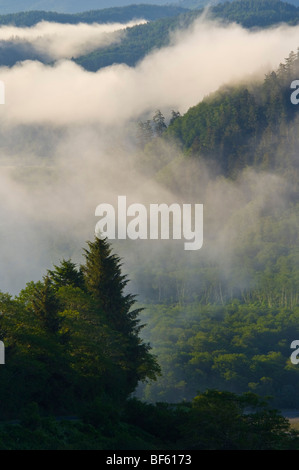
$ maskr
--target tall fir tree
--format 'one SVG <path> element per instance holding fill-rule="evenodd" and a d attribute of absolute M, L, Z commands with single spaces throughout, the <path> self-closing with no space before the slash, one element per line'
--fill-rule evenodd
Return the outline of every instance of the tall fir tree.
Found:
<path fill-rule="evenodd" d="M 104 314 L 106 320 L 109 326 L 115 330 L 125 334 L 137 334 L 140 329 L 138 322 L 137 317 L 141 309 L 130 310 L 135 302 L 135 297 L 131 294 L 125 294 L 124 291 L 128 281 L 127 277 L 121 273 L 121 261 L 119 257 L 113 253 L 107 239 L 102 239 L 96 238 L 94 242 L 88 242 L 89 250 L 85 250 L 86 263 L 82 268 L 85 278 L 86 288 L 93 297 L 100 312 Z"/>
<path fill-rule="evenodd" d="M 81 269 L 77 269 L 75 264 L 70 260 L 63 259 L 59 266 L 54 265 L 54 270 L 48 270 L 48 275 L 51 280 L 56 288 L 67 286 L 71 286 L 76 287 L 83 289 L 84 287 L 84 277 Z"/>
<path fill-rule="evenodd" d="M 153 118 L 153 122 L 155 133 L 157 137 L 161 137 L 163 133 L 167 128 L 166 124 L 165 123 L 165 118 L 161 112 L 160 110 L 157 110 L 154 115 Z"/>
<path fill-rule="evenodd" d="M 45 275 L 44 282 L 41 286 L 36 287 L 32 300 L 32 307 L 33 311 L 38 318 L 41 322 L 45 330 L 49 333 L 56 334 L 59 330 L 60 326 L 59 309 L 59 303 L 56 297 L 50 278 Z"/>
<path fill-rule="evenodd" d="M 142 309 L 138 308 L 133 308 L 136 301 L 135 296 L 124 292 L 128 282 L 127 277 L 121 273 L 121 259 L 113 253 L 107 239 L 95 238 L 95 242 L 88 242 L 88 247 L 85 251 L 86 264 L 81 268 L 85 278 L 86 288 L 93 298 L 99 315 L 103 316 L 103 320 L 115 333 L 118 340 L 119 349 L 118 347 L 119 360 L 123 368 L 126 372 L 127 380 L 127 393 L 133 392 L 139 382 L 148 378 L 153 380 L 160 373 L 160 369 L 154 357 L 150 353 L 150 346 L 142 341 L 138 335 L 142 327 L 139 322 L 138 316 Z"/>

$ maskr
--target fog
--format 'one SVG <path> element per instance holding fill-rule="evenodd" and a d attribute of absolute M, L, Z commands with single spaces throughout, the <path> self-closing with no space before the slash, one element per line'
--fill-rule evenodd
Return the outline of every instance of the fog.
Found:
<path fill-rule="evenodd" d="M 264 73 L 274 68 L 287 57 L 290 51 L 296 49 L 299 35 L 299 27 L 290 27 L 282 26 L 264 31 L 249 32 L 236 25 L 226 26 L 213 22 L 198 20 L 190 29 L 173 35 L 170 46 L 150 54 L 134 68 L 123 65 L 116 65 L 102 69 L 96 73 L 90 73 L 69 60 L 59 60 L 54 67 L 35 62 L 27 61 L 20 64 L 11 69 L 1 69 L 1 79 L 6 83 L 7 104 L 5 110 L 5 121 L 11 124 L 50 124 L 67 126 L 95 122 L 102 125 L 119 126 L 157 108 L 164 109 L 178 108 L 182 113 L 198 102 L 205 96 L 227 83 L 258 76 L 263 77 Z M 81 26 L 72 25 L 74 35 L 77 27 L 79 35 Z"/>
<path fill-rule="evenodd" d="M 93 51 L 94 49 L 111 45 L 121 41 L 125 34 L 124 29 L 145 23 L 145 20 L 130 21 L 126 24 L 115 23 L 101 24 L 63 24 L 43 21 L 31 27 L 0 26 L 0 41 L 5 41 L 14 42 L 18 45 L 23 42 L 31 44 L 37 52 L 42 55 L 48 60 L 68 59 L 75 58 Z"/>
<path fill-rule="evenodd" d="M 6 86 L 6 104 L 0 107 L 1 139 L 0 166 L 0 260 L 0 290 L 16 294 L 28 281 L 41 279 L 47 269 L 64 257 L 80 262 L 82 248 L 87 240 L 93 239 L 96 222 L 95 209 L 101 203 L 116 203 L 118 195 L 127 195 L 129 203 L 181 202 L 196 202 L 205 204 L 204 216 L 207 227 L 203 246 L 198 256 L 223 257 L 224 267 L 232 262 L 233 247 L 227 249 L 227 241 L 238 236 L 239 225 L 231 222 L 225 232 L 221 229 L 235 211 L 243 212 L 253 198 L 259 202 L 256 209 L 250 212 L 254 222 L 258 220 L 260 208 L 268 204 L 269 195 L 282 200 L 285 186 L 284 179 L 270 174 L 271 185 L 267 188 L 262 179 L 249 172 L 233 183 L 216 180 L 202 162 L 196 169 L 197 178 L 193 186 L 187 176 L 194 173 L 191 163 L 185 163 L 186 180 L 182 175 L 180 164 L 175 176 L 178 183 L 175 191 L 168 189 L 161 178 L 153 180 L 142 168 L 136 148 L 136 122 L 148 118 L 158 107 L 167 117 L 173 108 L 183 113 L 224 84 L 261 79 L 267 71 L 277 67 L 299 43 L 299 27 L 281 26 L 264 31 L 250 32 L 235 24 L 227 26 L 204 19 L 195 22 L 189 29 L 173 33 L 169 46 L 150 54 L 135 67 L 115 65 L 93 73 L 86 71 L 68 59 L 94 45 L 105 42 L 112 31 L 108 27 L 41 24 L 29 29 L 0 29 L 0 34 L 14 35 L 34 42 L 58 60 L 53 66 L 31 61 L 22 62 L 10 69 L 1 67 L 0 78 Z M 125 268 L 140 263 L 132 243 L 121 247 Z M 173 146 L 169 150 L 174 156 L 180 157 L 180 149 Z M 148 246 L 145 241 L 142 249 L 145 257 Z M 58 48 L 61 37 L 65 39 L 63 48 Z M 120 26 L 111 25 L 118 35 Z M 186 263 L 191 258 L 186 253 Z"/>

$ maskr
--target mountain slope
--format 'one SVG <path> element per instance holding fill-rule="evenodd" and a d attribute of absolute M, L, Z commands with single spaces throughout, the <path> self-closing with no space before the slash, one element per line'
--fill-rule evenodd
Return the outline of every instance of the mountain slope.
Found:
<path fill-rule="evenodd" d="M 256 85 L 233 87 L 225 87 L 205 99 L 197 105 L 189 109 L 187 113 L 170 124 L 165 135 L 173 137 L 181 142 L 187 154 L 195 156 L 200 155 L 210 162 L 215 160 L 224 173 L 231 175 L 240 169 L 252 165 L 273 170 L 278 169 L 285 170 L 289 166 L 295 170 L 295 162 L 297 158 L 296 146 L 291 137 L 292 128 L 291 124 L 297 115 L 297 107 L 292 104 L 290 98 L 291 94 L 290 83 L 298 77 L 299 69 L 299 53 L 291 52 L 285 64 L 281 64 L 277 70 L 266 76 L 264 83 L 260 85 Z M 280 153 L 279 148 L 284 148 L 284 153 Z"/>
<path fill-rule="evenodd" d="M 133 19 L 143 18 L 151 22 L 127 29 L 125 38 L 118 44 L 99 48 L 86 55 L 76 58 L 76 62 L 87 70 L 96 71 L 103 67 L 118 63 L 124 63 L 132 67 L 150 52 L 155 49 L 169 45 L 169 32 L 179 27 L 188 27 L 193 20 L 202 14 L 202 10 L 194 10 L 190 11 L 174 6 L 135 5 L 119 8 L 110 8 L 93 11 L 87 11 L 77 14 L 65 14 L 53 12 L 35 11 L 0 16 L 0 25 L 12 24 L 20 27 L 24 26 L 29 27 L 43 20 L 64 23 L 77 24 L 81 22 L 90 24 L 94 23 L 117 22 L 125 23 Z M 283 22 L 296 25 L 299 21 L 299 8 L 276 0 L 239 0 L 216 5 L 209 10 L 210 17 L 219 18 L 225 21 L 239 23 L 248 28 L 255 27 L 266 27 Z M 16 62 L 29 59 L 34 60 L 47 61 L 30 43 L 23 44 L 15 40 L 10 41 L 1 41 L 0 65 L 13 66 Z"/>
<path fill-rule="evenodd" d="M 204 0 L 180 0 L 178 3 L 179 6 L 189 9 L 197 9 L 201 8 L 206 5 L 212 3 L 213 5 L 217 4 L 221 4 L 223 3 L 227 5 L 234 2 L 232 2 L 225 0 L 220 0 L 212 2 L 211 2 Z M 292 5 L 299 6 L 299 0 L 288 0 L 288 2 L 287 3 Z M 239 4 L 244 3 L 246 2 L 239 0 Z"/>
<path fill-rule="evenodd" d="M 201 201 L 204 205 L 204 246 L 202 251 L 187 261 L 185 255 L 165 253 L 156 261 L 151 251 L 151 259 L 145 259 L 141 252 L 133 279 L 140 280 L 144 302 L 148 310 L 143 317 L 145 339 L 150 342 L 162 368 L 162 377 L 154 384 L 140 388 L 140 396 L 147 400 L 175 401 L 187 399 L 199 390 L 214 389 L 257 393 L 274 397 L 275 404 L 281 408 L 298 407 L 299 368 L 290 361 L 292 341 L 298 337 L 299 266 L 298 251 L 299 215 L 298 194 L 298 118 L 299 106 L 291 103 L 291 81 L 299 77 L 299 53 L 290 53 L 287 61 L 266 76 L 263 82 L 238 86 L 224 87 L 190 109 L 185 115 L 176 117 L 161 136 L 155 131 L 155 121 L 151 122 L 153 135 L 144 148 L 144 161 L 148 162 L 147 174 L 154 173 L 160 184 L 165 184 L 170 192 L 177 195 L 179 187 L 182 200 Z M 169 148 L 173 141 L 183 147 L 183 154 L 178 157 Z M 143 126 L 149 136 L 148 127 Z"/>
<path fill-rule="evenodd" d="M 246 0 L 238 1 L 220 3 L 211 9 L 216 17 L 224 18 L 229 21 L 240 23 L 245 27 L 253 27 L 257 26 L 264 27 L 278 23 L 283 22 L 291 24 L 295 24 L 298 22 L 299 14 L 299 8 L 291 4 L 282 2 L 279 0 Z"/>
<path fill-rule="evenodd" d="M 118 63 L 124 63 L 130 66 L 134 66 L 140 60 L 151 51 L 168 45 L 169 41 L 169 33 L 177 27 L 184 25 L 186 27 L 190 24 L 199 13 L 188 13 L 172 18 L 162 18 L 152 22 L 127 29 L 127 34 L 120 44 L 110 46 L 102 49 L 98 49 L 91 53 L 81 57 L 75 60 L 79 65 L 90 71 L 96 71 L 103 67 Z"/>
<path fill-rule="evenodd" d="M 0 3 L 0 14 L 13 13 L 24 11 L 40 10 L 53 11 L 61 13 L 76 13 L 84 11 L 114 7 L 121 7 L 133 4 L 140 4 L 144 3 L 152 5 L 166 5 L 170 3 L 166 0 L 149 0 L 141 2 L 137 1 L 119 0 L 84 0 L 86 1 L 78 0 L 38 0 L 34 1 L 30 0 L 14 0 L 9 2 L 8 0 L 2 0 Z"/>
<path fill-rule="evenodd" d="M 34 25 L 41 21 L 48 21 L 62 23 L 77 24 L 82 22 L 87 24 L 96 23 L 118 22 L 125 23 L 133 19 L 140 18 L 152 21 L 160 18 L 164 18 L 176 16 L 187 11 L 183 8 L 171 6 L 137 5 L 130 5 L 132 6 L 109 8 L 100 10 L 86 11 L 75 14 L 60 13 L 48 11 L 33 11 L 8 14 L 0 16 L 0 25 L 14 25 L 18 27 L 29 27 Z"/>
<path fill-rule="evenodd" d="M 153 49 L 162 47 L 169 43 L 169 31 L 178 27 L 187 27 L 194 19 L 202 14 L 202 10 L 193 10 L 171 19 L 165 19 L 149 25 L 142 25 L 131 28 L 127 31 L 127 35 L 121 44 L 103 49 L 96 50 L 91 53 L 76 59 L 76 62 L 88 70 L 95 71 L 105 66 L 111 65 L 115 63 L 124 63 L 130 66 L 134 65 Z M 276 0 L 239 0 L 220 4 L 210 9 L 209 14 L 210 18 L 219 18 L 225 21 L 232 22 L 236 22 L 248 28 L 255 27 L 266 27 L 283 22 L 291 24 L 298 24 L 299 20 L 299 8 Z"/>

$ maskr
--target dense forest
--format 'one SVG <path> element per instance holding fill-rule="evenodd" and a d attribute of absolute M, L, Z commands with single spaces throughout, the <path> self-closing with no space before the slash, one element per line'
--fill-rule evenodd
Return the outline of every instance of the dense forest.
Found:
<path fill-rule="evenodd" d="M 164 374 L 154 385 L 142 387 L 139 393 L 148 400 L 164 400 L 189 399 L 198 390 L 214 387 L 238 393 L 249 391 L 274 396 L 277 407 L 298 407 L 298 368 L 290 362 L 292 338 L 298 337 L 298 220 L 298 125 L 297 106 L 291 103 L 291 83 L 299 74 L 299 54 L 292 51 L 285 62 L 265 77 L 264 82 L 224 88 L 209 96 L 182 116 L 174 110 L 168 122 L 159 110 L 150 121 L 139 122 L 137 136 L 144 151 L 143 164 L 171 190 L 178 187 L 178 176 L 185 182 L 179 185 L 185 197 L 201 194 L 206 204 L 206 212 L 211 212 L 208 198 L 202 185 L 207 174 L 212 173 L 213 193 L 228 197 L 217 190 L 224 180 L 232 183 L 224 188 L 228 192 L 243 174 L 255 181 L 260 178 L 266 189 L 260 193 L 255 185 L 250 188 L 245 178 L 241 180 L 243 194 L 249 192 L 249 198 L 238 205 L 229 198 L 232 208 L 223 208 L 226 216 L 221 227 L 206 218 L 205 252 L 185 263 L 184 259 L 170 250 L 161 258 L 145 264 L 145 280 L 138 285 L 147 306 L 143 318 L 147 324 L 145 338 L 153 344 Z M 169 146 L 174 138 L 181 146 L 182 155 L 171 161 Z M 220 246 L 228 256 L 217 250 L 218 240 L 214 230 L 220 227 L 223 234 L 228 231 L 228 239 L 224 234 Z M 136 270 L 136 281 L 141 275 L 141 270 Z M 202 168 L 209 168 L 202 178 Z M 280 183 L 275 182 L 275 176 L 281 178 Z M 185 175 L 183 170 L 190 165 Z M 236 226 L 237 236 L 233 235 Z"/>
<path fill-rule="evenodd" d="M 180 17 L 187 10 L 174 6 L 142 5 L 130 5 L 132 6 L 109 8 L 101 10 L 91 11 L 75 14 L 68 14 L 40 11 L 35 11 L 23 12 L 5 15 L 0 15 L 0 25 L 12 25 L 18 27 L 31 27 L 42 21 L 55 22 L 62 24 L 77 24 L 81 23 L 90 24 L 100 24 L 117 22 L 118 23 L 125 23 L 134 19 L 143 19 L 147 20 L 152 24 L 156 24 L 157 20 L 162 19 L 164 37 L 161 41 L 161 29 L 160 22 L 157 23 L 157 33 L 153 34 L 154 28 L 151 28 L 150 35 L 147 37 L 147 31 L 143 31 L 141 39 L 139 29 L 131 31 L 131 27 L 127 29 L 127 33 L 134 35 L 128 45 L 124 44 L 125 51 L 124 53 L 128 58 L 132 56 L 135 60 L 139 58 L 141 54 L 145 55 L 147 51 L 154 47 L 160 47 L 165 44 L 165 32 L 169 26 L 168 19 Z M 0 65 L 5 66 L 12 66 L 21 61 L 28 60 L 35 60 L 45 63 L 52 64 L 52 59 L 42 52 L 30 42 L 18 37 L 13 37 L 9 40 L 0 40 Z M 103 65 L 107 65 L 107 57 L 110 57 L 110 48 L 104 48 L 106 57 Z M 116 61 L 114 52 L 112 63 Z M 123 54 L 121 51 L 121 60 L 122 62 Z M 141 47 L 140 38 L 143 43 Z M 132 42 L 136 42 L 135 46 Z M 130 63 L 133 63 L 130 58 Z"/>
<path fill-rule="evenodd" d="M 35 25 L 41 21 L 45 21 L 56 22 L 64 24 L 71 24 L 88 23 L 86 24 L 116 22 L 125 23 L 135 18 L 142 18 L 151 21 L 161 18 L 176 16 L 187 11 L 186 9 L 175 6 L 142 5 L 132 5 L 121 7 L 108 8 L 83 12 L 74 14 L 58 13 L 50 11 L 24 11 L 17 13 L 13 13 L 5 15 L 0 15 L 0 25 L 12 25 L 20 27 L 30 27 Z"/>
<path fill-rule="evenodd" d="M 204 199 L 210 177 L 206 170 L 210 170 L 213 184 L 213 192 L 217 195 L 223 179 L 237 184 L 242 175 L 254 171 L 253 178 L 260 176 L 262 181 L 269 181 L 269 198 L 274 197 L 270 190 L 277 177 L 287 178 L 287 186 L 281 181 L 275 190 L 280 200 L 279 204 L 259 200 L 260 195 L 255 193 L 255 187 L 246 187 L 247 183 L 241 179 L 242 191 L 249 193 L 241 203 L 227 212 L 231 220 L 226 220 L 227 227 L 237 222 L 239 234 L 234 241 L 234 252 L 240 271 L 235 273 L 226 266 L 228 284 L 222 279 L 221 294 L 219 288 L 219 277 L 216 270 L 211 277 L 215 280 L 215 286 L 205 288 L 205 284 L 200 282 L 203 273 L 196 273 L 198 266 L 194 259 L 189 260 L 189 266 L 193 264 L 192 277 L 180 292 L 176 289 L 176 280 L 163 281 L 164 290 L 156 288 L 156 298 L 153 290 L 148 292 L 149 297 L 159 302 L 164 300 L 183 302 L 195 296 L 203 303 L 230 301 L 237 296 L 244 300 L 257 299 L 270 303 L 285 298 L 285 306 L 294 306 L 299 298 L 293 295 L 292 280 L 284 294 L 279 294 L 280 281 L 276 283 L 279 266 L 290 269 L 296 257 L 298 226 L 298 159 L 297 155 L 298 141 L 298 107 L 291 103 L 292 90 L 289 85 L 299 74 L 299 53 L 291 52 L 288 58 L 274 71 L 267 74 L 263 82 L 251 83 L 223 88 L 207 97 L 197 105 L 191 108 L 182 116 L 176 110 L 166 119 L 158 109 L 152 120 L 137 123 L 136 136 L 143 153 L 139 156 L 140 166 L 170 190 L 175 190 L 184 197 L 193 200 L 200 198 Z M 242 268 L 249 273 L 246 283 L 249 287 L 248 291 L 244 288 L 236 289 L 236 279 L 242 279 Z M 262 287 L 273 283 L 273 289 L 264 296 Z M 257 225 L 252 226 L 248 221 L 256 216 Z M 251 276 L 258 277 L 258 283 L 249 281 Z M 207 232 L 212 221 L 207 220 Z M 172 264 L 179 270 L 177 260 Z M 199 282 L 202 286 L 200 295 L 198 291 Z M 147 291 L 143 290 L 143 295 L 147 300 Z M 157 284 L 157 280 L 153 281 L 145 284 Z M 167 265 L 171 266 L 171 255 Z M 203 264 L 201 269 L 209 269 Z M 271 248 L 272 256 L 268 256 Z M 279 258 L 281 264 L 276 264 Z"/>
<path fill-rule="evenodd" d="M 0 7 L 0 12 L 4 14 L 15 13 L 26 11 L 47 10 L 45 11 L 64 13 L 73 14 L 80 13 L 87 10 L 94 10 L 126 7 L 132 4 L 126 0 L 85 0 L 84 2 L 81 0 L 14 0 L 13 3 L 7 0 L 3 0 Z M 181 3 L 180 0 L 175 2 L 170 2 L 167 0 L 148 0 L 144 1 L 133 1 L 132 3 L 139 5 L 146 4 L 146 6 L 169 6 L 169 4 L 176 4 Z"/>
<path fill-rule="evenodd" d="M 191 401 L 172 404 L 164 402 L 150 404 L 131 397 L 139 381 L 154 380 L 161 373 L 156 358 L 151 354 L 149 345 L 140 339 L 140 308 L 134 308 L 135 296 L 123 293 L 128 280 L 121 272 L 120 260 L 111 250 L 107 240 L 96 239 L 84 250 L 86 263 L 78 268 L 69 260 L 64 260 L 47 273 L 41 282 L 30 282 L 15 298 L 1 293 L 1 306 L 0 331 L 6 347 L 6 365 L 1 367 L 0 382 L 1 409 L 0 450 L 44 450 L 167 449 L 171 450 L 244 449 L 299 449 L 299 433 L 291 429 L 288 420 L 255 393 L 237 394 L 210 390 L 196 395 Z"/>
<path fill-rule="evenodd" d="M 218 16 L 224 18 L 229 21 L 235 21 L 246 27 L 266 27 L 276 23 L 285 22 L 291 24 L 298 24 L 298 7 L 297 7 L 286 2 L 282 2 L 278 0 L 243 0 L 241 1 L 220 3 L 213 8 L 213 12 L 216 17 Z"/>
<path fill-rule="evenodd" d="M 99 48 L 88 54 L 75 59 L 76 63 L 90 71 L 95 71 L 107 66 L 117 63 L 124 63 L 132 67 L 150 52 L 169 44 L 170 33 L 179 27 L 187 27 L 198 17 L 203 13 L 203 9 L 188 10 L 177 6 L 132 5 L 127 7 L 117 7 L 74 14 L 65 14 L 52 12 L 36 11 L 23 12 L 0 16 L 0 25 L 14 25 L 20 27 L 30 27 L 41 21 L 46 21 L 73 24 L 77 24 L 82 22 L 87 24 L 98 23 L 116 22 L 125 23 L 133 19 L 140 18 L 148 20 L 147 24 L 138 25 L 126 29 L 126 34 L 121 43 Z M 208 17 L 215 18 L 228 22 L 236 22 L 247 28 L 268 27 L 284 22 L 293 25 L 297 24 L 299 20 L 299 7 L 276 0 L 243 0 L 223 3 L 209 8 Z M 49 59 L 38 51 L 31 43 L 13 38 L 9 40 L 0 42 L 0 65 L 12 66 L 19 61 L 26 60 L 37 60 L 48 63 Z"/>
<path fill-rule="evenodd" d="M 298 201 L 296 107 L 290 107 L 290 90 L 288 85 L 298 72 L 298 54 L 292 52 L 284 64 L 266 76 L 264 82 L 248 86 L 226 88 L 211 95 L 183 115 L 175 110 L 168 120 L 158 110 L 151 120 L 137 125 L 138 151 L 142 153 L 140 164 L 151 175 L 170 188 L 177 185 L 176 174 L 188 179 L 188 186 L 180 185 L 185 196 L 193 187 L 198 195 L 197 183 L 202 163 L 208 162 L 213 169 L 213 191 L 217 191 L 218 181 L 236 182 L 240 173 L 255 168 L 254 178 L 266 174 L 265 181 L 275 175 L 286 176 L 289 184 L 280 195 L 285 197 L 283 206 L 261 206 L 253 187 L 242 213 L 233 207 L 224 232 L 236 218 L 238 235 L 233 244 L 234 262 L 223 269 L 217 258 L 203 255 L 184 261 L 175 246 L 148 255 L 141 245 L 134 245 L 139 262 L 129 270 L 133 285 L 138 287 L 139 299 L 127 293 L 127 280 L 122 273 L 120 257 L 113 254 L 107 240 L 96 239 L 84 250 L 86 263 L 78 267 L 68 260 L 49 270 L 42 281 L 28 284 L 16 297 L 1 293 L 1 338 L 6 346 L 6 366 L 1 368 L 1 405 L 0 448 L 123 449 L 298 449 L 298 436 L 276 409 L 298 408 L 299 369 L 290 360 L 292 341 L 298 337 Z M 181 142 L 181 155 L 173 160 L 173 140 Z M 258 223 L 249 223 L 256 211 L 259 215 Z M 207 134 L 212 119 L 214 134 Z M 241 141 L 243 145 L 242 160 L 238 151 Z M 214 245 L 215 239 L 206 243 Z"/>
<path fill-rule="evenodd" d="M 291 82 L 299 78 L 299 49 L 262 79 L 223 87 L 182 114 L 178 109 L 164 116 L 160 109 L 154 111 L 152 118 L 135 124 L 133 135 L 136 169 L 183 201 L 202 202 L 205 208 L 204 249 L 195 254 L 184 252 L 177 241 L 144 244 L 140 241 L 115 242 L 113 248 L 106 239 L 94 238 L 83 250 L 84 263 L 77 265 L 69 258 L 50 268 L 39 282 L 24 280 L 24 289 L 15 296 L 2 292 L 0 296 L 0 339 L 5 345 L 5 366 L 0 364 L 0 449 L 126 449 L 165 449 L 174 450 L 229 449 L 299 450 L 299 436 L 278 410 L 298 409 L 299 366 L 291 362 L 291 342 L 299 338 L 298 265 L 298 208 L 298 107 L 291 102 Z M 130 29 L 122 44 L 85 57 L 80 64 L 93 70 L 116 61 L 134 64 L 152 48 L 167 44 L 169 30 L 183 20 L 185 25 L 199 13 L 195 11 L 179 17 L 159 19 Z M 298 22 L 297 8 L 278 1 L 246 1 L 220 4 L 213 9 L 214 14 L 249 27 L 270 25 L 280 21 Z M 125 276 L 122 252 L 131 254 L 125 263 Z"/>
<path fill-rule="evenodd" d="M 76 62 L 88 70 L 95 71 L 102 67 L 111 65 L 115 63 L 124 63 L 130 66 L 134 65 L 140 60 L 149 52 L 155 49 L 169 44 L 169 33 L 179 27 L 186 27 L 202 14 L 203 10 L 195 10 L 183 13 L 176 17 L 157 20 L 146 25 L 140 25 L 128 29 L 126 37 L 121 44 L 97 50 L 85 56 L 76 59 Z M 208 17 L 228 22 L 235 22 L 240 24 L 247 28 L 266 27 L 283 22 L 294 25 L 298 23 L 299 19 L 299 8 L 277 0 L 244 0 L 238 1 L 228 2 L 211 7 L 208 12 Z"/>
<path fill-rule="evenodd" d="M 299 75 L 299 53 L 291 52 L 285 63 L 280 64 L 277 70 L 267 74 L 263 84 L 234 87 L 225 87 L 202 101 L 199 105 L 192 107 L 183 117 L 179 116 L 168 127 L 166 134 L 180 141 L 188 155 L 199 155 L 211 164 L 216 164 L 220 172 L 228 176 L 232 176 L 246 167 L 254 166 L 260 168 L 271 170 L 280 171 L 296 167 L 297 151 L 296 126 L 297 108 L 291 101 L 291 83 Z"/>

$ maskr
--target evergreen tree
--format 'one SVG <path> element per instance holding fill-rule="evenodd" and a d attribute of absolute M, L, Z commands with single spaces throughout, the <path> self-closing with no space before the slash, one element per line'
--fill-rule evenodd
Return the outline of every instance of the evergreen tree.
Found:
<path fill-rule="evenodd" d="M 151 122 L 150 120 L 146 120 L 148 121 L 138 123 L 138 127 L 137 138 L 140 146 L 143 147 L 152 140 L 153 136 L 153 131 L 152 127 Z"/>
<path fill-rule="evenodd" d="M 153 121 L 155 133 L 157 137 L 161 137 L 163 133 L 167 128 L 166 124 L 165 123 L 165 118 L 159 109 L 155 113 L 155 114 L 153 117 Z"/>
<path fill-rule="evenodd" d="M 181 118 L 181 115 L 179 111 L 176 111 L 172 110 L 171 117 L 169 124 L 170 125 L 172 125 L 180 116 Z"/>
<path fill-rule="evenodd" d="M 160 370 L 154 357 L 149 353 L 150 345 L 143 343 L 139 336 L 140 327 L 138 316 L 142 309 L 132 309 L 135 303 L 135 296 L 131 294 L 125 294 L 124 291 L 128 282 L 126 276 L 122 274 L 121 267 L 120 258 L 113 253 L 107 239 L 96 238 L 94 242 L 88 242 L 89 249 L 85 251 L 86 264 L 81 268 L 84 274 L 87 291 L 89 292 L 94 300 L 96 309 L 99 315 L 103 317 L 103 321 L 115 332 L 115 336 L 118 341 L 118 362 L 126 372 L 127 384 L 127 389 L 128 393 L 133 392 L 139 381 L 147 378 L 155 379 Z"/>
<path fill-rule="evenodd" d="M 64 260 L 64 258 L 59 266 L 54 265 L 55 270 L 48 270 L 48 275 L 50 279 L 56 288 L 67 286 L 77 287 L 83 289 L 84 287 L 84 278 L 83 274 L 81 270 L 77 270 L 76 265 L 70 260 Z"/>
<path fill-rule="evenodd" d="M 50 333 L 54 334 L 58 332 L 60 327 L 60 321 L 58 313 L 59 311 L 59 303 L 56 297 L 50 278 L 47 275 L 44 279 L 44 282 L 41 287 L 36 287 L 35 292 L 32 299 L 32 307 L 33 311 L 38 317 L 43 325 L 44 329 Z"/>
<path fill-rule="evenodd" d="M 96 238 L 94 242 L 88 242 L 89 250 L 85 250 L 86 264 L 82 268 L 85 278 L 86 286 L 87 290 L 91 293 L 96 303 L 98 310 L 103 313 L 108 324 L 114 329 L 121 332 L 126 333 L 139 332 L 137 325 L 138 321 L 136 320 L 139 310 L 129 312 L 135 301 L 134 297 L 130 294 L 125 295 L 124 290 L 128 282 L 126 276 L 122 275 L 121 270 L 120 258 L 113 254 L 107 239 L 103 239 Z"/>

